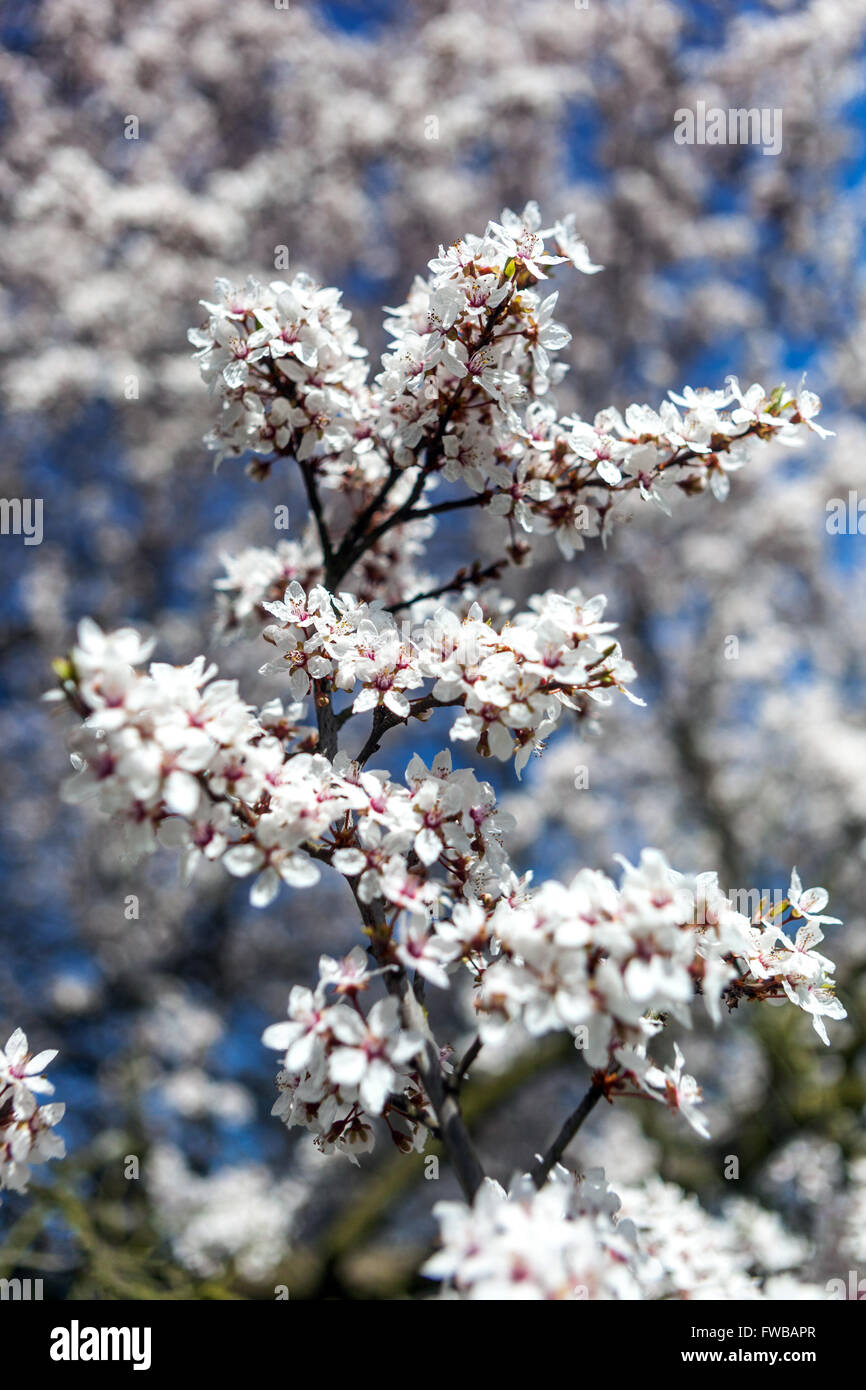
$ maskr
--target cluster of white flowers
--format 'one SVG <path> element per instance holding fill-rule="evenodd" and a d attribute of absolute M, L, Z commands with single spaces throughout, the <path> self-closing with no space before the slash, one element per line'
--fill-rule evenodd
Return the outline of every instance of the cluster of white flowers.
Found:
<path fill-rule="evenodd" d="M 517 1176 L 507 1194 L 500 1184 L 487 1177 L 470 1205 L 443 1200 L 433 1207 L 440 1226 L 441 1248 L 424 1264 L 422 1272 L 460 1297 L 472 1300 L 633 1299 L 642 1297 L 638 1266 L 638 1250 L 633 1227 L 624 1221 L 618 1227 L 613 1219 L 620 1201 L 608 1188 L 601 1170 L 595 1170 L 580 1184 L 559 1165 L 539 1192 L 528 1175 Z"/>
<path fill-rule="evenodd" d="M 610 407 L 588 422 L 575 415 L 559 418 L 549 390 L 568 370 L 549 356 L 569 343 L 572 335 L 553 319 L 557 293 L 542 297 L 529 286 L 546 277 L 545 266 L 566 260 L 585 274 L 596 270 L 571 224 L 542 229 L 539 208 L 530 202 L 519 216 L 507 209 L 500 223 L 490 223 L 483 237 L 466 236 L 431 261 L 428 281 L 416 279 L 409 299 L 385 324 L 394 337 L 377 382 L 383 392 L 383 431 L 395 430 L 397 457 L 408 463 L 417 447 L 434 439 L 443 475 L 483 494 L 492 512 L 512 517 L 527 531 L 553 531 L 566 555 L 583 546 L 585 536 L 597 534 L 610 507 L 610 492 L 635 487 L 664 506 L 663 492 L 676 468 L 676 481 L 688 492 L 710 487 L 720 500 L 728 494 L 728 473 L 742 467 L 748 456 L 748 441 L 755 436 L 787 444 L 801 443 L 800 425 L 826 433 L 813 423 L 821 401 L 803 388 L 793 399 L 781 388 L 768 395 L 758 383 L 742 391 L 735 377 L 719 392 L 686 388 L 656 409 L 632 403 L 623 414 Z M 543 248 L 548 236 L 564 255 L 549 255 Z M 452 403 L 444 430 L 441 412 L 443 399 Z"/>
<path fill-rule="evenodd" d="M 333 862 L 347 874 L 363 874 L 358 897 L 367 902 L 379 894 L 409 910 L 399 929 L 377 957 L 447 989 L 455 966 L 465 962 L 475 983 L 479 1038 L 496 1046 L 516 1020 L 534 1037 L 556 1029 L 572 1033 L 605 1096 L 645 1096 L 679 1113 L 705 1138 L 710 1134 L 700 1110 L 702 1092 L 675 1042 L 673 1064 L 661 1068 L 646 1051 L 670 1017 L 690 1027 L 692 999 L 700 994 L 714 1022 L 741 1000 L 790 1000 L 810 1015 L 817 1034 L 828 1044 L 824 1018 L 843 1019 L 847 1013 L 833 991 L 833 963 L 813 949 L 822 936 L 824 889 L 803 891 L 795 870 L 787 899 L 752 921 L 732 907 L 711 873 L 688 879 L 672 870 L 659 852 L 645 849 L 637 867 L 624 862 L 621 887 L 600 872 L 582 870 L 567 887 L 549 881 L 533 892 L 506 871 L 483 900 L 469 888 L 444 919 L 433 913 L 430 895 L 393 890 L 359 849 L 336 850 Z M 274 1111 L 293 1123 L 309 1123 L 320 1136 L 358 1119 L 350 1143 L 372 1145 L 372 1130 L 362 1123 L 337 1083 L 344 1079 L 342 1036 L 326 1019 L 332 1011 L 323 1009 L 325 985 L 340 982 L 341 993 L 367 989 L 369 977 L 360 948 L 336 971 L 335 963 L 323 957 L 318 991 L 294 990 L 287 1024 L 278 1024 L 264 1036 L 268 1045 L 288 1049 L 281 1087 L 285 1093 Z M 431 863 L 442 851 L 441 832 L 425 824 L 414 841 L 418 858 Z M 399 1029 L 396 1008 L 390 1000 L 383 1007 L 401 1059 L 418 1040 Z M 321 1034 L 317 1067 L 306 1073 L 305 1058 Z M 357 1016 L 343 1009 L 349 1034 L 361 1038 Z M 341 1050 L 336 1072 L 328 1060 L 330 1048 Z M 457 899 L 454 889 L 441 892 L 440 903 Z M 428 772 L 417 758 L 409 776 Z M 377 1015 L 375 1037 L 387 1032 Z M 381 1113 L 381 1107 L 365 1104 L 369 1113 Z"/>
<path fill-rule="evenodd" d="M 733 907 L 710 872 L 687 881 L 656 851 L 644 850 L 636 867 L 624 860 L 621 886 L 599 871 L 581 870 L 567 886 L 549 880 L 535 889 L 515 878 L 501 840 L 512 820 L 497 809 L 492 789 L 441 753 L 430 768 L 413 756 L 403 785 L 338 753 L 333 761 L 312 750 L 314 734 L 299 723 L 303 705 L 271 702 L 258 715 L 241 701 L 234 681 L 218 681 L 202 656 L 185 668 L 152 663 L 146 675 L 136 668 L 150 651 L 131 628 L 107 635 L 85 621 L 63 675 L 84 719 L 78 741 L 81 766 L 66 790 L 72 800 L 93 793 L 103 809 L 128 821 L 135 847 L 149 852 L 159 844 L 180 848 L 189 874 L 204 856 L 238 876 L 255 875 L 250 900 L 265 906 L 284 882 L 300 888 L 318 882 L 321 860 L 352 880 L 362 906 L 381 901 L 391 915 L 377 949 L 380 963 L 409 969 L 443 989 L 462 960 L 473 974 L 481 1040 L 495 1043 L 516 1019 L 533 1035 L 568 1030 L 609 1093 L 643 1094 L 680 1111 L 702 1135 L 701 1093 L 677 1046 L 673 1066 L 658 1067 L 646 1050 L 669 1016 L 688 1027 L 693 997 L 700 993 L 713 1020 L 742 999 L 789 1000 L 811 1015 L 816 1032 L 828 1043 L 824 1019 L 846 1017 L 833 989 L 833 963 L 817 952 L 827 895 L 821 888 L 804 892 L 795 872 L 785 901 L 750 920 Z M 404 692 L 435 671 L 432 699 L 465 706 L 451 736 L 468 736 L 507 757 L 515 730 L 520 757 L 578 691 L 596 695 L 627 678 L 627 668 L 607 641 L 601 601 L 547 594 L 498 633 L 474 606 L 462 622 L 445 609 L 423 627 L 426 642 L 409 643 L 385 610 L 293 584 L 269 610 L 286 624 L 270 633 L 283 654 L 273 668 L 291 671 L 292 694 L 303 695 L 315 680 L 341 690 L 363 685 L 351 709 L 380 708 L 395 721 L 412 711 Z M 346 1131 L 354 1148 L 369 1131 L 324 1052 L 310 1073 L 287 1061 L 282 1106 L 287 1116 L 315 1115 L 324 1134 Z M 385 1032 L 398 1026 L 394 1005 L 383 1005 L 370 1026 Z M 348 1036 L 359 1018 L 345 1007 L 336 1014 Z M 303 990 L 304 1007 L 319 1013 L 322 985 L 314 996 Z M 405 1061 L 405 1036 L 396 1032 L 393 1055 Z M 382 1113 L 364 1094 L 366 1111 Z"/>
<path fill-rule="evenodd" d="M 837 920 L 820 915 L 828 897 L 822 889 L 803 891 L 795 870 L 786 899 L 752 922 L 729 903 L 711 872 L 688 879 L 671 869 L 659 851 L 644 850 L 636 867 L 622 859 L 623 879 L 619 887 L 601 871 L 581 870 L 567 886 L 549 880 L 536 891 L 505 896 L 486 908 L 472 901 L 457 904 L 449 920 L 435 922 L 428 951 L 463 955 L 475 979 L 480 1037 L 495 1043 L 509 1024 L 518 1018 L 533 1036 L 556 1030 L 570 1031 L 590 1066 L 606 1074 L 606 1090 L 647 1095 L 682 1113 L 700 1133 L 708 1133 L 699 1111 L 700 1087 L 683 1069 L 683 1054 L 675 1047 L 675 1064 L 662 1070 L 647 1055 L 647 1046 L 669 1016 L 690 1027 L 692 998 L 699 992 L 714 1022 L 720 1019 L 722 1002 L 733 1008 L 740 999 L 789 999 L 810 1015 L 817 1034 L 828 1044 L 824 1017 L 843 1019 L 846 1011 L 833 991 L 833 963 L 813 949 L 822 938 L 820 924 Z"/>
<path fill-rule="evenodd" d="M 423 1046 L 423 1037 L 400 1026 L 396 999 L 379 1000 L 365 1016 L 358 1000 L 371 980 L 363 949 L 357 946 L 343 961 L 324 956 L 319 961 L 319 982 L 314 992 L 296 985 L 288 1001 L 288 1019 L 270 1026 L 263 1035 L 265 1045 L 284 1053 L 284 1070 L 278 1075 L 279 1097 L 272 1111 L 290 1127 L 301 1124 L 315 1135 L 315 1144 L 323 1153 L 341 1151 L 357 1162 L 356 1153 L 371 1150 L 374 1144 L 373 1116 L 385 1116 L 392 1138 L 403 1151 L 424 1147 L 426 1128 L 412 1117 L 426 1105 L 420 1079 L 409 1065 Z M 333 987 L 339 1002 L 327 1002 L 326 990 Z"/>
<path fill-rule="evenodd" d="M 552 318 L 558 296 L 555 291 L 543 298 L 529 286 L 548 277 L 542 267 L 566 261 L 566 257 L 545 252 L 544 237 L 567 239 L 564 226 L 543 230 L 538 205 L 529 203 L 520 217 L 507 208 L 500 223 L 490 222 L 483 237 L 470 235 L 443 249 L 429 264 L 429 280 L 415 279 L 408 301 L 394 310 L 384 326 L 393 336 L 376 381 L 382 393 L 382 428 L 392 430 L 397 458 L 407 464 L 419 443 L 439 431 L 438 403 L 458 393 L 466 404 L 490 401 L 492 409 L 516 425 L 513 406 L 531 394 L 542 397 L 566 372 L 565 364 L 553 363 L 550 356 L 570 343 L 572 334 Z M 495 440 L 483 442 L 484 431 L 471 430 L 464 441 L 462 428 L 453 434 L 446 453 L 453 475 L 468 471 L 471 482 L 484 486 L 485 468 L 473 468 L 474 445 L 480 446 L 480 455 L 492 462 Z M 582 243 L 574 242 L 576 268 L 594 271 Z"/>
<path fill-rule="evenodd" d="M 234 554 L 221 555 L 224 572 L 215 582 L 217 601 L 216 636 L 227 641 L 239 635 L 252 636 L 260 634 L 270 618 L 265 604 L 283 599 L 290 584 L 296 581 L 306 593 L 322 585 L 324 577 L 321 544 L 308 525 L 298 541 L 282 539 L 274 547 L 250 546 Z M 439 606 L 432 598 L 407 604 L 404 596 L 435 591 L 435 578 L 417 565 L 435 525 L 435 520 L 431 516 L 397 528 L 375 547 L 375 554 L 361 556 L 353 567 L 353 583 L 358 601 L 404 608 L 415 622 Z M 484 603 L 489 605 L 492 597 L 488 588 Z M 466 593 L 473 588 L 467 581 Z"/>
<path fill-rule="evenodd" d="M 242 292 L 220 280 L 207 328 L 190 330 L 205 377 L 221 400 L 221 420 L 209 442 L 223 456 L 254 452 L 260 473 L 278 456 L 295 456 L 326 489 L 354 489 L 370 497 L 382 486 L 393 510 L 432 491 L 440 480 L 465 484 L 477 503 L 509 521 L 512 549 L 517 545 L 515 530 L 553 534 L 567 557 L 605 529 L 615 496 L 635 489 L 667 510 L 664 492 L 673 483 L 689 494 L 710 488 L 719 500 L 728 495 L 728 475 L 743 466 L 755 439 L 798 446 L 806 430 L 828 433 L 815 423 L 821 400 L 803 387 L 793 394 L 780 387 L 768 393 L 756 382 L 743 391 L 734 376 L 721 391 L 686 387 L 656 408 L 634 403 L 623 412 L 607 407 L 589 422 L 575 415 L 560 417 L 551 390 L 568 369 L 551 357 L 570 342 L 571 334 L 553 318 L 558 292 L 542 295 L 533 287 L 547 278 L 546 267 L 566 262 L 586 274 L 597 270 L 569 218 L 545 230 L 537 204 L 530 202 L 519 215 L 508 209 L 480 235 L 465 235 L 430 261 L 428 279 L 416 278 L 406 302 L 391 310 L 385 326 L 392 337 L 372 387 L 338 290 L 318 288 L 306 275 L 265 287 L 252 280 Z M 558 254 L 544 249 L 548 238 Z"/>
<path fill-rule="evenodd" d="M 267 620 L 264 603 L 280 599 L 293 581 L 300 581 L 303 587 L 312 587 L 322 579 L 320 553 L 304 536 L 304 541 L 280 540 L 275 547 L 251 546 L 234 555 L 223 555 L 224 574 L 215 582 L 218 604 L 217 631 L 220 636 L 230 637 L 238 633 L 258 632 Z"/>
<path fill-rule="evenodd" d="M 82 620 L 68 666 L 62 672 L 84 718 L 73 759 L 79 769 L 63 790 L 68 801 L 96 796 L 101 809 L 127 822 L 132 846 L 141 853 L 156 849 L 158 829 L 164 841 L 184 847 L 189 870 L 201 855 L 210 859 L 222 856 L 231 871 L 235 866 L 229 850 L 229 833 L 247 801 L 258 803 L 269 780 L 286 765 L 282 742 L 304 732 L 298 727 L 299 706 L 284 712 L 278 701 L 271 702 L 257 715 L 238 698 L 236 681 L 213 681 L 216 669 L 200 657 L 182 668 L 152 662 L 146 675 L 137 669 L 148 657 L 153 646 L 131 628 L 105 634 L 90 620 Z M 293 763 L 287 773 L 302 799 L 311 778 L 311 759 Z M 286 841 L 286 876 L 291 875 L 291 848 Z M 303 833 L 295 837 L 299 845 L 307 835 Z M 322 788 L 314 781 L 313 796 Z"/>
<path fill-rule="evenodd" d="M 65 1143 L 53 1130 L 65 1114 L 65 1104 L 56 1102 L 41 1104 L 38 1097 L 53 1094 L 54 1086 L 41 1074 L 57 1055 L 56 1051 L 44 1051 L 36 1055 L 30 1053 L 26 1036 L 21 1029 L 15 1029 L 0 1052 L 0 1190 L 26 1191 L 31 1166 L 65 1156 Z"/>
<path fill-rule="evenodd" d="M 358 891 L 363 902 L 379 895 L 398 907 L 429 917 L 440 892 L 426 871 L 439 860 L 458 885 L 479 893 L 489 892 L 507 870 L 500 837 L 511 821 L 496 810 L 492 789 L 469 770 L 452 770 L 450 756 L 442 753 L 429 771 L 419 757 L 410 761 L 406 785 L 396 784 L 383 772 L 365 771 L 341 752 L 334 760 L 306 750 L 313 732 L 299 723 L 303 706 L 270 701 L 257 714 L 238 698 L 236 682 L 211 679 L 217 671 L 201 657 L 183 668 L 152 662 L 146 675 L 135 668 L 149 656 L 150 646 L 131 628 L 107 634 L 85 619 L 68 662 L 57 663 L 63 687 L 83 718 L 73 756 L 77 771 L 63 789 L 68 801 L 95 799 L 101 810 L 127 823 L 132 850 L 146 854 L 161 845 L 182 850 L 185 873 L 190 876 L 202 859 L 219 860 L 233 876 L 256 875 L 250 899 L 259 907 L 273 900 L 282 880 L 298 888 L 318 882 L 320 858 L 350 877 L 360 876 Z"/>
<path fill-rule="evenodd" d="M 429 770 L 419 755 L 413 755 L 406 770 L 406 788 L 394 783 L 382 772 L 363 772 L 357 776 L 357 787 L 365 798 L 358 817 L 356 844 L 335 850 L 331 862 L 348 877 L 358 877 L 357 894 L 363 904 L 380 897 L 409 915 L 403 941 L 394 944 L 394 956 L 422 973 L 432 973 L 438 984 L 446 983 L 434 961 L 443 953 L 441 939 L 428 936 L 426 927 L 445 902 L 467 895 L 494 899 L 509 889 L 514 879 L 503 844 L 503 835 L 512 827 L 514 818 L 498 809 L 491 785 L 478 780 L 471 769 L 453 768 L 450 752 L 445 750 L 436 755 Z M 433 881 L 432 872 L 439 865 L 446 875 L 445 883 Z"/>
<path fill-rule="evenodd" d="M 441 1248 L 426 1262 L 423 1273 L 443 1282 L 443 1295 L 470 1300 L 562 1300 L 675 1299 L 778 1300 L 792 1297 L 822 1299 L 826 1290 L 783 1274 L 804 1259 L 805 1243 L 789 1234 L 774 1215 L 750 1203 L 740 1203 L 734 1220 L 718 1219 L 702 1209 L 695 1197 L 657 1179 L 623 1191 L 622 1198 L 608 1187 L 603 1170 L 595 1168 L 579 1179 L 558 1165 L 539 1192 L 527 1174 L 515 1179 L 508 1193 L 497 1183 L 487 1178 L 470 1206 L 462 1202 L 440 1202 L 433 1208 L 440 1225 Z M 758 1227 L 768 1239 L 744 1239 L 741 1226 Z"/>
<path fill-rule="evenodd" d="M 167 1238 L 176 1260 L 202 1278 L 215 1277 L 232 1267 L 245 1279 L 257 1282 L 267 1276 L 287 1254 L 298 1210 L 306 1195 L 305 1184 L 294 1177 L 275 1182 L 265 1164 L 235 1162 L 205 1175 L 192 1171 L 180 1150 L 167 1143 L 158 1143 L 149 1155 L 146 1170 L 147 1189 L 155 1204 L 158 1224 Z"/>
<path fill-rule="evenodd" d="M 281 673 L 289 666 L 291 694 L 297 699 L 309 693 L 313 682 L 327 680 L 334 689 L 348 692 L 361 685 L 351 709 L 355 714 L 380 708 L 401 720 L 413 713 L 407 693 L 433 680 L 432 701 L 464 708 L 451 731 L 452 739 L 473 741 L 478 751 L 505 760 L 514 756 L 518 772 L 558 722 L 564 706 L 581 712 L 592 702 L 609 703 L 612 689 L 624 689 L 636 674 L 616 643 L 604 640 L 615 624 L 600 621 L 606 600 L 601 595 L 587 601 L 577 588 L 564 595 L 549 592 L 532 599 L 530 610 L 519 613 L 499 629 L 485 619 L 481 604 L 473 603 L 462 619 L 443 606 L 413 634 L 378 603 L 367 605 L 349 594 L 331 595 L 320 586 L 306 594 L 298 582 L 291 583 L 282 601 L 263 605 L 281 624 L 267 628 L 264 635 L 279 649 L 280 657 L 262 668 L 264 673 Z"/>
<path fill-rule="evenodd" d="M 748 919 L 734 908 L 711 872 L 686 879 L 654 849 L 623 865 L 622 882 L 585 868 L 567 885 L 516 877 L 501 839 L 510 826 L 487 784 L 440 752 L 430 768 L 415 755 L 401 784 L 367 765 L 390 727 L 447 706 L 457 710 L 449 735 L 521 770 L 569 709 L 583 717 L 636 679 L 604 617 L 605 598 L 549 591 L 530 599 L 524 611 L 480 587 L 507 562 L 460 570 L 450 584 L 407 584 L 413 561 L 444 510 L 481 505 L 509 523 L 508 559 L 520 562 L 528 550 L 517 531 L 553 533 L 566 555 L 605 529 L 615 498 L 631 491 L 666 508 L 665 488 L 724 496 L 754 441 L 799 444 L 821 407 L 813 393 L 727 382 L 724 391 L 685 390 L 660 406 L 560 418 L 552 390 L 567 368 L 552 358 L 571 338 L 553 316 L 558 296 L 537 291 L 550 266 L 567 261 L 585 274 L 598 270 L 569 220 L 543 231 L 538 207 L 530 204 L 441 251 L 385 324 L 392 337 L 373 385 L 341 296 L 303 276 L 237 291 L 222 281 L 206 327 L 190 334 L 222 412 L 211 442 L 219 457 L 254 453 L 259 476 L 280 456 L 297 460 L 311 506 L 301 537 L 230 559 L 220 586 L 225 633 L 275 618 L 262 634 L 276 652 L 260 673 L 287 675 L 291 702 L 252 709 L 203 656 L 182 668 L 147 662 L 151 646 L 128 628 L 107 635 L 85 620 L 68 661 L 56 663 L 61 689 L 82 719 L 70 798 L 93 794 L 103 809 L 128 822 L 137 848 L 180 847 L 189 872 L 205 857 L 252 881 L 251 902 L 270 904 L 283 881 L 297 888 L 317 882 L 323 862 L 350 880 L 369 943 L 339 962 L 323 955 L 315 989 L 293 988 L 286 1020 L 268 1027 L 262 1041 L 284 1055 L 275 1114 L 312 1132 L 317 1149 L 352 1156 L 371 1148 L 378 1118 L 402 1151 L 422 1148 L 428 1131 L 440 1133 L 474 1206 L 442 1206 L 446 1246 L 427 1269 L 470 1297 L 704 1297 L 724 1285 L 764 1296 L 743 1251 L 699 1259 L 700 1222 L 686 1203 L 661 1241 L 635 1197 L 633 1220 L 621 1219 L 602 1176 L 576 1183 L 561 1169 L 540 1189 L 556 1151 L 507 1195 L 482 1178 L 459 1115 L 458 1086 L 421 1005 L 426 981 L 446 991 L 463 967 L 472 976 L 480 1048 L 521 1024 L 531 1036 L 564 1029 L 587 1058 L 596 1097 L 646 1096 L 680 1112 L 704 1136 L 700 1089 L 675 1043 L 673 1065 L 658 1066 L 647 1050 L 669 1019 L 690 1026 L 692 1000 L 701 995 L 713 1021 L 742 1001 L 792 1001 L 828 1042 L 824 1019 L 846 1017 L 833 989 L 833 964 L 818 952 L 827 894 L 792 877 L 787 900 Z M 371 734 L 354 759 L 338 746 L 346 723 L 371 712 Z M 441 481 L 469 488 L 466 496 L 428 503 Z M 388 993 L 365 1012 L 361 1000 L 375 976 Z M 301 724 L 307 696 L 313 697 L 316 728 Z"/>
<path fill-rule="evenodd" d="M 307 276 L 299 273 L 290 284 L 277 280 L 266 286 L 251 278 L 241 291 L 224 280 L 217 281 L 218 300 L 203 303 L 209 314 L 207 327 L 189 331 L 203 375 L 221 402 L 221 417 L 208 441 L 218 459 L 249 453 L 268 455 L 288 449 L 301 460 L 356 450 L 360 456 L 370 449 L 370 432 L 359 406 L 366 377 L 365 350 L 359 346 L 350 313 L 340 305 L 340 291 L 319 286 Z"/>

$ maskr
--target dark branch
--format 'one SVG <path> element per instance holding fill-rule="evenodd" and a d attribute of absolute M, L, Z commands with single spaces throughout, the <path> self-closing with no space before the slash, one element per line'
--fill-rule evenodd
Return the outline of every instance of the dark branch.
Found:
<path fill-rule="evenodd" d="M 455 1097 L 446 1087 L 441 1065 L 439 1049 L 432 1035 L 423 1009 L 416 998 L 405 972 L 401 969 L 398 973 L 390 972 L 385 976 L 386 988 L 398 999 L 403 1027 L 421 1032 L 425 1039 L 423 1053 L 417 1058 L 417 1068 L 439 1126 L 442 1142 L 467 1201 L 471 1203 L 485 1176 Z"/>
<path fill-rule="evenodd" d="M 536 1188 L 540 1189 L 544 1184 L 551 1170 L 559 1161 L 585 1120 L 605 1093 L 603 1082 L 594 1080 L 575 1111 L 567 1118 L 555 1140 L 543 1156 L 536 1162 L 531 1171 L 531 1175 Z"/>
<path fill-rule="evenodd" d="M 331 694 L 327 680 L 313 681 L 314 699 L 319 736 L 317 751 L 332 760 L 337 750 L 340 723 L 333 710 Z"/>
<path fill-rule="evenodd" d="M 452 1076 L 448 1079 L 449 1087 L 455 1095 L 459 1092 L 468 1072 L 482 1049 L 483 1045 L 480 1036 L 476 1035 Z"/>
<path fill-rule="evenodd" d="M 416 513 L 414 509 L 422 494 L 427 480 L 439 467 L 447 429 L 461 402 L 466 384 L 473 379 L 467 374 L 459 381 L 447 405 L 440 415 L 434 435 L 423 451 L 423 463 L 419 462 L 418 473 L 409 496 L 401 506 L 371 531 L 361 535 L 362 524 L 374 514 L 374 504 L 379 496 L 384 499 L 394 480 L 389 473 L 384 486 L 350 529 L 328 568 L 329 588 L 339 582 L 360 556 L 375 545 L 377 541 L 395 527 L 409 520 L 431 514 L 433 509 L 423 509 Z M 476 353 L 489 344 L 495 336 L 496 325 L 510 306 L 514 293 L 513 289 L 492 313 L 477 343 L 471 350 Z M 477 505 L 478 496 L 460 501 L 459 505 Z M 440 504 L 439 510 L 450 510 L 455 504 Z"/>
<path fill-rule="evenodd" d="M 331 563 L 333 556 L 332 544 L 325 520 L 321 502 L 312 467 L 307 463 L 299 464 L 311 510 L 315 519 L 320 542 L 323 554 L 323 561 L 326 567 Z"/>
<path fill-rule="evenodd" d="M 396 725 L 408 722 L 408 718 L 419 717 L 434 709 L 454 706 L 462 703 L 463 696 L 449 701 L 439 701 L 431 694 L 410 703 L 410 714 L 406 716 L 398 716 L 382 705 L 377 707 L 374 714 L 372 730 L 364 746 L 355 759 L 361 767 L 378 751 L 383 735 Z"/>
<path fill-rule="evenodd" d="M 388 611 L 395 612 L 424 600 L 437 598 L 447 593 L 463 589 L 467 585 L 481 583 L 488 579 L 497 580 L 508 559 L 499 559 L 483 569 L 476 560 L 470 569 L 461 568 L 450 581 L 430 590 L 417 594 L 388 606 Z"/>

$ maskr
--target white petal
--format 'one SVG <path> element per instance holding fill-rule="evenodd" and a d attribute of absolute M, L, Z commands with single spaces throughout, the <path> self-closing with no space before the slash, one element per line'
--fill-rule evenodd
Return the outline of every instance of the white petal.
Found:
<path fill-rule="evenodd" d="M 243 877 L 258 869 L 264 861 L 264 856 L 260 848 L 252 843 L 232 846 L 222 857 L 222 862 L 227 871 L 234 876 Z"/>
<path fill-rule="evenodd" d="M 276 898 L 280 885 L 280 877 L 272 867 L 268 866 L 256 879 L 250 892 L 250 903 L 256 907 L 266 907 Z"/>
<path fill-rule="evenodd" d="M 179 771 L 172 771 L 165 781 L 163 789 L 163 799 L 167 808 L 175 814 L 188 819 L 194 815 L 198 805 L 200 789 L 198 783 L 194 777 L 187 773 Z"/>
<path fill-rule="evenodd" d="M 329 1061 L 329 1076 L 337 1085 L 350 1086 L 358 1086 L 364 1076 L 367 1064 L 366 1056 L 361 1049 L 350 1047 L 340 1047 L 332 1050 Z"/>
<path fill-rule="evenodd" d="M 264 1030 L 261 1040 L 264 1046 L 282 1052 L 286 1051 L 294 1035 L 294 1026 L 287 1020 L 270 1025 Z"/>
<path fill-rule="evenodd" d="M 443 848 L 441 840 L 431 828 L 425 827 L 415 836 L 414 847 L 419 858 L 425 866 L 429 866 L 438 860 Z"/>

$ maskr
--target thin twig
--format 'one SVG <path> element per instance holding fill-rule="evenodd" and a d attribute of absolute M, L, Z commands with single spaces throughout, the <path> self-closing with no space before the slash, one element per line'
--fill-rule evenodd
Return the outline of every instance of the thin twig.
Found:
<path fill-rule="evenodd" d="M 364 766 L 370 757 L 377 752 L 384 734 L 400 723 L 407 723 L 409 718 L 418 717 L 434 709 L 454 706 L 462 703 L 462 697 L 447 701 L 440 701 L 431 694 L 410 702 L 410 713 L 405 716 L 397 715 L 382 705 L 377 707 L 374 714 L 372 730 L 364 746 L 355 759 L 360 766 Z"/>
<path fill-rule="evenodd" d="M 498 579 L 501 571 L 508 563 L 507 558 L 503 558 L 482 569 L 478 560 L 468 569 L 464 567 L 459 570 L 450 581 L 430 590 L 416 594 L 409 598 L 387 606 L 387 611 L 394 612 L 410 607 L 418 602 L 437 598 L 449 592 L 461 590 L 468 585 L 481 583 L 488 579 Z"/>
<path fill-rule="evenodd" d="M 323 555 L 323 561 L 326 567 L 330 565 L 333 557 L 332 544 L 325 520 L 321 501 L 312 468 L 308 463 L 299 464 L 311 510 L 315 519 L 316 524 Z"/>
<path fill-rule="evenodd" d="M 405 520 L 411 521 L 452 511 L 481 505 L 490 501 L 494 494 L 488 490 L 481 493 L 474 493 L 468 496 L 458 498 L 431 505 L 420 509 L 416 508 L 406 513 Z"/>
<path fill-rule="evenodd" d="M 543 1156 L 536 1162 L 531 1171 L 531 1175 L 536 1188 L 540 1189 L 544 1184 L 551 1170 L 559 1161 L 570 1143 L 588 1116 L 605 1093 L 605 1089 L 601 1080 L 593 1080 L 591 1086 L 574 1112 L 567 1118 L 554 1141 Z"/>
<path fill-rule="evenodd" d="M 459 1093 L 466 1076 L 481 1050 L 483 1045 L 480 1036 L 476 1036 L 465 1053 L 456 1070 L 449 1079 L 450 1088 L 455 1094 Z"/>

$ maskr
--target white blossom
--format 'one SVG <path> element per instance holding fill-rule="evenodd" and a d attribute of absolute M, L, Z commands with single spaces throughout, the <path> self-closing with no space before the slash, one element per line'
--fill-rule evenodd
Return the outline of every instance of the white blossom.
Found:
<path fill-rule="evenodd" d="M 56 1051 L 48 1050 L 34 1055 L 30 1053 L 26 1036 L 20 1028 L 13 1032 L 0 1052 L 0 1189 L 26 1192 L 31 1167 L 65 1155 L 65 1143 L 53 1130 L 65 1114 L 65 1104 L 56 1102 L 41 1103 L 39 1097 L 53 1094 L 54 1088 L 42 1073 L 56 1056 Z"/>

